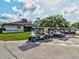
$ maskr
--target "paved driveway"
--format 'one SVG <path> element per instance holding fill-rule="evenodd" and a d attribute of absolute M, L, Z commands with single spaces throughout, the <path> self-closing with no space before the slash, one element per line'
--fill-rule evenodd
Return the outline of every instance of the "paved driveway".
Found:
<path fill-rule="evenodd" d="M 71 35 L 67 35 L 67 37 L 65 38 L 59 38 L 61 39 L 57 38 L 49 38 L 51 39 L 41 41 L 34 43 L 26 41 L 8 41 L 0 42 L 0 59 L 79 59 L 79 36 L 77 35 L 75 36 Z"/>

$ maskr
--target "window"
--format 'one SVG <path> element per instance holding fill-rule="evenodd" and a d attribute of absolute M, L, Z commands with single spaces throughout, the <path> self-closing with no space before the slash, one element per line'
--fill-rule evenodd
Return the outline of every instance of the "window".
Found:
<path fill-rule="evenodd" d="M 20 27 L 22 26 L 17 26 L 18 29 L 22 28 Z"/>

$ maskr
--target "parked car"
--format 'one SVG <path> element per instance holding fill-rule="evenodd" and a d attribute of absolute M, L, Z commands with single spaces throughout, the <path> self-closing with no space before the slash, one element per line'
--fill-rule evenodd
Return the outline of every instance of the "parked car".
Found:
<path fill-rule="evenodd" d="M 69 29 L 65 29 L 64 32 L 66 34 L 71 34 L 70 30 Z"/>
<path fill-rule="evenodd" d="M 76 34 L 76 30 L 74 29 L 72 29 L 70 30 L 71 34 Z"/>
<path fill-rule="evenodd" d="M 64 33 L 60 30 L 54 30 L 53 33 L 53 37 L 65 37 Z"/>
<path fill-rule="evenodd" d="M 74 29 L 67 29 L 63 31 L 65 32 L 63 33 L 68 34 L 76 34 L 76 30 Z"/>
<path fill-rule="evenodd" d="M 43 40 L 48 38 L 48 34 L 44 32 L 44 29 L 42 28 L 33 28 L 31 34 L 28 39 L 29 39 L 29 41 L 35 42 L 39 40 Z"/>

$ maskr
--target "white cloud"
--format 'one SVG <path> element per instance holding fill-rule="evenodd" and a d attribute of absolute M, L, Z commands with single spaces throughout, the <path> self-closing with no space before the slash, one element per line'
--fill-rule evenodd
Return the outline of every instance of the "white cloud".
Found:
<path fill-rule="evenodd" d="M 56 5 L 60 3 L 62 1 L 60 0 L 41 0 L 43 4 L 49 7 L 51 7 Z"/>
<path fill-rule="evenodd" d="M 62 1 L 60 0 L 39 0 L 41 1 L 37 0 L 17 0 L 19 1 L 22 3 L 21 7 L 22 5 L 22 10 L 26 12 L 28 9 L 34 12 L 34 13 L 38 13 L 36 12 L 40 9 L 40 4 L 38 3 L 42 3 L 42 5 L 44 5 L 46 7 L 51 7 L 58 4 L 58 3 Z M 44 7 L 42 6 L 41 6 L 42 9 Z"/>
<path fill-rule="evenodd" d="M 12 9 L 14 11 L 18 11 L 17 7 L 15 6 L 13 6 Z"/>
<path fill-rule="evenodd" d="M 44 15 L 43 18 L 49 17 L 49 15 Z"/>
<path fill-rule="evenodd" d="M 39 17 L 37 16 L 41 17 L 45 15 L 43 14 L 47 11 L 43 11 L 45 10 L 44 7 L 48 8 L 47 9 L 51 7 L 53 7 L 62 1 L 60 0 L 18 0 L 16 1 L 20 2 L 21 6 L 22 7 L 18 10 L 16 6 L 13 6 L 12 9 L 13 11 L 17 12 L 17 15 L 22 15 L 20 17 L 30 16 L 29 15 L 29 14 L 32 15 L 35 15 L 35 17 Z M 17 0 L 13 0 L 15 1 Z M 41 7 L 41 5 L 42 5 L 42 6 Z M 42 10 L 42 8 L 43 8 L 43 9 Z M 52 11 L 52 8 L 51 9 Z M 31 14 L 30 13 L 31 11 Z"/>
<path fill-rule="evenodd" d="M 21 8 L 20 9 L 17 9 L 17 7 L 16 6 L 14 6 L 12 8 L 13 11 L 15 11 L 17 13 L 17 16 L 21 19 L 21 18 L 26 18 L 34 14 L 32 14 L 35 10 L 36 8 L 34 4 L 30 2 L 25 3 L 25 2 L 22 2 Z M 39 9 L 37 8 L 37 9 Z M 31 15 L 30 14 L 31 14 Z"/>
<path fill-rule="evenodd" d="M 52 7 L 54 8 L 50 8 L 50 11 L 52 11 L 56 9 L 56 7 Z"/>
<path fill-rule="evenodd" d="M 17 0 L 19 2 L 22 2 L 24 0 Z M 17 1 L 15 0 L 13 0 L 15 1 Z"/>
<path fill-rule="evenodd" d="M 79 6 L 77 5 L 72 5 L 70 6 L 69 6 L 64 9 L 63 9 L 61 13 L 66 16 L 71 15 L 77 12 L 79 12 Z"/>
<path fill-rule="evenodd" d="M 11 2 L 11 0 L 3 0 L 6 2 Z"/>
<path fill-rule="evenodd" d="M 37 3 L 41 2 L 43 5 L 52 6 L 57 4 L 61 2 L 63 0 L 17 0 L 20 2 L 24 2 L 22 3 L 26 4 L 30 2 L 33 3 Z"/>
<path fill-rule="evenodd" d="M 23 1 L 21 7 L 22 5 L 22 9 L 25 13 L 28 9 L 28 11 L 34 11 L 37 7 L 36 3 L 32 1 L 33 2 L 29 1 Z"/>
<path fill-rule="evenodd" d="M 17 0 L 20 2 L 21 6 L 21 8 L 19 9 L 15 6 L 12 7 L 12 10 L 16 12 L 17 12 L 18 17 L 20 14 L 20 18 L 24 17 L 28 16 L 27 17 L 31 14 L 32 15 L 36 14 L 37 12 L 40 8 L 41 7 L 37 4 L 35 3 L 39 1 L 35 0 Z M 30 13 L 30 12 L 31 12 L 32 13 Z M 34 13 L 35 14 L 33 14 L 33 13 Z"/>
<path fill-rule="evenodd" d="M 40 0 L 16 0 L 20 2 L 26 2 L 24 3 L 29 2 L 38 2 Z"/>
<path fill-rule="evenodd" d="M 18 17 L 20 13 L 21 16 L 23 13 L 21 9 L 17 9 L 16 5 L 15 7 L 14 5 L 12 8 L 13 11 L 17 12 L 18 16 L 17 14 Z"/>
<path fill-rule="evenodd" d="M 0 19 L 5 20 L 8 22 L 13 22 L 19 20 L 16 15 L 12 14 L 9 14 L 5 13 L 1 15 L 0 18 Z"/>
<path fill-rule="evenodd" d="M 31 16 L 39 17 L 43 17 L 44 16 L 46 12 L 45 8 L 46 8 L 51 11 L 55 8 L 53 7 L 57 5 L 61 2 L 61 0 L 16 0 L 19 1 L 21 5 L 21 8 L 19 9 L 18 10 L 16 6 L 11 7 L 13 8 L 11 9 L 16 12 L 17 12 L 17 16 L 21 15 L 20 18 L 24 18 L 22 17 L 26 18 L 24 17 L 30 17 L 31 19 Z M 13 0 L 15 1 L 17 1 L 15 0 Z M 31 13 L 30 14 L 30 12 L 31 12 Z"/>
<path fill-rule="evenodd" d="M 24 12 L 20 18 L 21 19 L 22 18 L 26 18 L 30 16 L 30 11 L 26 11 L 25 14 Z"/>
<path fill-rule="evenodd" d="M 33 14 L 37 16 L 38 17 L 43 17 L 44 15 L 44 11 L 42 10 L 36 10 Z"/>

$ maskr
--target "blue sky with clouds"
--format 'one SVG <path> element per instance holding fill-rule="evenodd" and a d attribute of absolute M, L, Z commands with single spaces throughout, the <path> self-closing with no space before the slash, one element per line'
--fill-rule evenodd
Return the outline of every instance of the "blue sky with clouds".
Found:
<path fill-rule="evenodd" d="M 42 17 L 40 18 L 48 16 L 57 15 L 58 14 L 63 15 L 63 18 L 64 16 L 66 20 L 71 22 L 72 23 L 79 21 L 79 0 L 0 0 L 0 22 L 11 22 L 20 20 L 22 18 L 27 18 L 29 20 L 35 20 L 36 17 Z"/>

